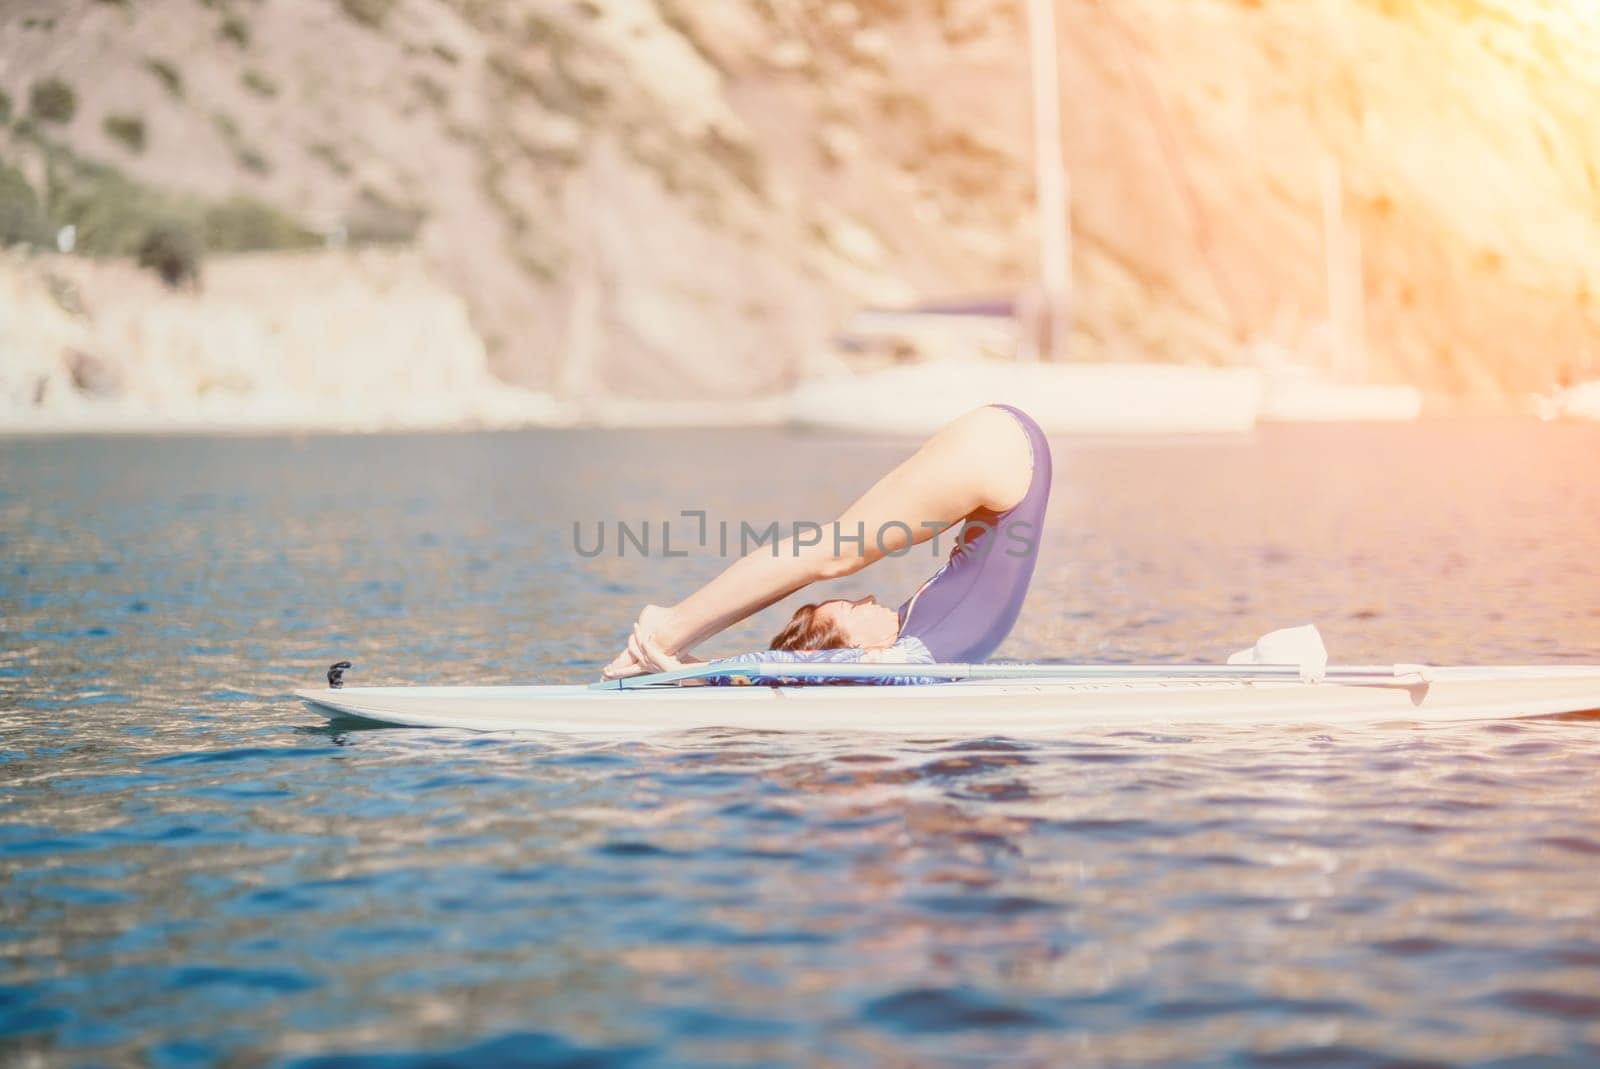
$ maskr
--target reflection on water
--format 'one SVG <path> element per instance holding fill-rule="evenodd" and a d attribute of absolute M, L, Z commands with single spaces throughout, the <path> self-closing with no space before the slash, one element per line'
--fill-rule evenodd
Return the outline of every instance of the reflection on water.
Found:
<path fill-rule="evenodd" d="M 341 656 L 357 661 L 357 682 L 585 679 L 611 653 L 640 602 L 670 597 L 717 567 L 714 559 L 581 561 L 569 551 L 573 520 L 669 518 L 686 508 L 755 521 L 824 515 L 908 446 L 755 432 L 306 439 L 68 440 L 0 443 L 0 729 L 0 1050 L 64 1062 L 301 1062 L 338 1054 L 446 1053 L 477 1063 L 574 1065 L 1123 1063 L 1318 1064 L 1600 1059 L 1600 830 L 1593 718 L 1416 727 L 1072 730 L 1044 742 L 698 733 L 638 744 L 325 725 L 283 696 Z M 1004 655 L 1108 660 L 1214 658 L 1278 625 L 1318 621 L 1338 661 L 1600 660 L 1597 427 L 1490 425 L 1282 429 L 1214 445 L 1057 443 L 1059 487 L 1035 593 Z M 839 587 L 895 596 L 930 567 L 922 558 L 891 562 Z M 732 636 L 726 648 L 759 643 L 777 612 Z"/>

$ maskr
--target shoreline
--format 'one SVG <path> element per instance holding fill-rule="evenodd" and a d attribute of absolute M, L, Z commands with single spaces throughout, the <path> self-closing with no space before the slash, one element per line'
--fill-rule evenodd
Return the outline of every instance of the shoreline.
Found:
<path fill-rule="evenodd" d="M 453 434 L 504 431 L 587 429 L 615 430 L 751 428 L 781 427 L 789 423 L 786 397 L 771 397 L 735 402 L 655 402 L 614 399 L 584 403 L 560 402 L 529 392 L 531 407 L 545 409 L 521 414 L 494 410 L 493 403 L 452 418 L 360 417 L 343 420 L 325 417 L 298 418 L 273 415 L 187 415 L 169 418 L 150 414 L 54 413 L 50 418 L 0 422 L 0 440 L 60 437 L 324 436 L 406 434 Z"/>
<path fill-rule="evenodd" d="M 601 415 L 567 413 L 549 418 L 353 421 L 200 418 L 96 418 L 0 423 L 0 442 L 54 438 L 255 437 L 317 437 L 427 434 L 434 435 L 563 430 L 606 431 L 780 429 L 803 435 L 843 433 L 848 437 L 915 438 L 889 430 L 880 433 L 867 428 L 843 432 L 823 432 L 788 417 L 784 407 L 769 402 L 750 412 L 742 405 L 722 406 L 736 410 L 711 418 L 694 402 L 688 410 L 677 404 L 626 403 Z M 1395 424 L 1349 421 L 1274 422 L 1235 432 L 1057 432 L 1052 437 L 1088 442 L 1140 443 L 1169 442 L 1235 441 L 1253 436 L 1270 427 L 1381 427 Z M 1547 419 L 1514 405 L 1468 404 L 1430 413 L 1408 425 L 1464 424 L 1483 421 L 1579 426 L 1598 421 L 1575 416 Z"/>

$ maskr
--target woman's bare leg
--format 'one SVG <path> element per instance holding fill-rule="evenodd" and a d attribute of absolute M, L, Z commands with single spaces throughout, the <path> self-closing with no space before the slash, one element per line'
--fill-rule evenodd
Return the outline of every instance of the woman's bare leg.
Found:
<path fill-rule="evenodd" d="M 887 555 L 921 543 L 980 509 L 1004 512 L 1025 496 L 1031 479 L 1031 449 L 1025 432 L 1013 417 L 998 408 L 986 407 L 969 412 L 940 430 L 913 455 L 885 475 L 839 516 L 815 545 L 796 545 L 793 537 L 779 543 L 776 554 L 764 547 L 745 556 L 679 603 L 666 607 L 648 606 L 637 625 L 668 653 L 683 654 L 708 638 L 817 580 L 849 576 Z M 604 671 L 608 678 L 635 673 L 639 666 L 625 649 Z"/>

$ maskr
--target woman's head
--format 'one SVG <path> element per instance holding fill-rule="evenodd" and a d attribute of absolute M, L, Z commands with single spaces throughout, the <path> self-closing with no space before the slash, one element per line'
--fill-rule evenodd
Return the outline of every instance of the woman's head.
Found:
<path fill-rule="evenodd" d="M 817 650 L 890 646 L 898 637 L 899 619 L 896 611 L 880 604 L 871 595 L 854 601 L 840 599 L 805 605 L 796 610 L 786 627 L 771 640 L 770 648 L 776 650 Z"/>

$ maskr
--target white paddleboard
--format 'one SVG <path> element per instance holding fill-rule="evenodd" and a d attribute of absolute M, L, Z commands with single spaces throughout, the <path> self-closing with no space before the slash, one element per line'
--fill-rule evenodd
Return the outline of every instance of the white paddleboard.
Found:
<path fill-rule="evenodd" d="M 549 733 L 598 737 L 632 737 L 709 728 L 796 732 L 859 732 L 948 737 L 1060 734 L 1091 726 L 1179 724 L 1352 723 L 1380 721 L 1438 721 L 1522 717 L 1600 710 L 1600 665 L 1433 668 L 1429 679 L 1306 683 L 1288 679 L 1140 678 L 1076 680 L 973 680 L 906 686 L 668 686 L 633 689 L 597 689 L 581 685 L 469 687 L 350 687 L 297 691 L 296 696 L 330 719 L 353 717 L 392 725 Z"/>

